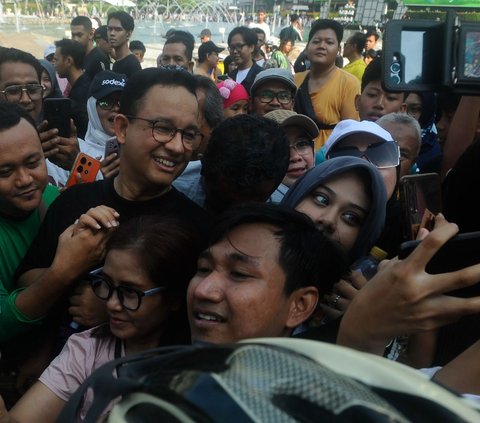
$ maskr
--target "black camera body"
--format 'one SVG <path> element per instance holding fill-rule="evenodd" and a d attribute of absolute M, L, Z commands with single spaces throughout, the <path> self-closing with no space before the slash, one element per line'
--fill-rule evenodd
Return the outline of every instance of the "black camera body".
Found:
<path fill-rule="evenodd" d="M 449 11 L 445 21 L 415 20 L 393 20 L 386 23 L 383 42 L 382 67 L 384 77 L 382 83 L 385 90 L 394 92 L 413 91 L 447 91 L 464 95 L 480 95 L 480 23 L 460 21 L 454 12 Z"/>

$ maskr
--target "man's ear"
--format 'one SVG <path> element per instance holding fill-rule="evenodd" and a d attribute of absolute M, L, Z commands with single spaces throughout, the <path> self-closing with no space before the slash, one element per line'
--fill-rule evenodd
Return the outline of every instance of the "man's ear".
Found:
<path fill-rule="evenodd" d="M 129 125 L 129 121 L 127 117 L 125 115 L 121 114 L 117 114 L 114 119 L 114 126 L 117 139 L 119 144 L 125 144 L 126 135 L 127 129 Z"/>
<path fill-rule="evenodd" d="M 315 311 L 319 298 L 318 289 L 312 285 L 295 290 L 290 296 L 290 306 L 289 315 L 285 324 L 288 329 L 293 329 L 309 319 Z"/>
<path fill-rule="evenodd" d="M 361 97 L 361 94 L 357 94 L 355 97 L 354 104 L 355 102 L 355 108 L 358 113 L 359 110 L 359 105 Z"/>
<path fill-rule="evenodd" d="M 406 113 L 407 111 L 407 104 L 404 102 L 403 102 L 400 108 L 399 112 L 402 113 Z"/>
<path fill-rule="evenodd" d="M 188 69 L 190 73 L 193 73 L 194 65 L 195 64 L 193 60 L 192 60 L 188 62 Z"/>

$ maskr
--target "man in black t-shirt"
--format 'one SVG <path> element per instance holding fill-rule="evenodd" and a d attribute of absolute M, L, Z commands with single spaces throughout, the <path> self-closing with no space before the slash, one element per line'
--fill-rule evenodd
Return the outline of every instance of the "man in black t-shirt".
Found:
<path fill-rule="evenodd" d="M 172 187 L 173 180 L 182 172 L 202 138 L 198 128 L 198 104 L 195 93 L 195 81 L 193 76 L 185 72 L 148 68 L 135 74 L 128 80 L 121 98 L 119 114 L 115 118 L 115 129 L 120 148 L 120 170 L 116 178 L 77 185 L 69 188 L 51 205 L 38 234 L 17 271 L 20 276 L 18 282 L 23 285 L 42 278 L 51 278 L 52 284 L 59 283 L 71 285 L 86 272 L 101 265 L 84 255 L 72 254 L 68 262 L 59 263 L 57 257 L 58 237 L 78 218 L 92 208 L 103 204 L 117 211 L 116 219 L 121 223 L 130 218 L 144 214 L 154 215 L 173 214 L 196 227 L 205 240 L 207 236 L 211 219 L 208 213 Z M 101 322 L 105 315 L 96 315 L 103 307 L 91 307 L 96 301 L 88 285 L 76 286 L 73 304 L 70 308 L 71 316 L 76 323 L 89 327 Z M 95 232 L 110 231 L 117 223 L 99 229 Z M 68 316 L 64 305 L 61 314 L 64 321 Z"/>
<path fill-rule="evenodd" d="M 138 71 L 142 69 L 138 60 L 129 49 L 129 40 L 132 34 L 134 27 L 134 20 L 129 14 L 123 11 L 117 11 L 109 14 L 107 22 L 108 32 L 108 39 L 114 50 L 116 60 L 112 67 L 112 70 L 117 73 L 125 74 L 128 78 Z"/>
<path fill-rule="evenodd" d="M 71 38 L 84 46 L 85 50 L 85 57 L 83 65 L 84 70 L 89 76 L 92 80 L 97 73 L 102 70 L 110 70 L 110 63 L 109 59 L 104 52 L 93 44 L 94 32 L 90 18 L 83 16 L 76 16 L 71 22 L 70 29 L 71 27 Z"/>

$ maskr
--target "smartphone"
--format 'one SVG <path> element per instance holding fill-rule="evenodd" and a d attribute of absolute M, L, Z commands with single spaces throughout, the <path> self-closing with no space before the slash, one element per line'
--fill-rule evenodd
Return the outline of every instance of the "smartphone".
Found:
<path fill-rule="evenodd" d="M 422 174 L 406 175 L 401 178 L 399 184 L 399 197 L 401 208 L 401 220 L 403 239 L 405 241 L 416 239 L 417 234 L 420 228 L 424 227 L 430 230 L 433 230 L 434 218 L 441 210 L 441 182 L 439 174 L 435 173 L 426 173 Z"/>
<path fill-rule="evenodd" d="M 101 165 L 100 161 L 92 157 L 80 152 L 76 158 L 66 185 L 69 187 L 79 182 L 77 179 L 77 174 L 81 174 L 81 183 L 94 182 L 98 173 L 100 169 Z"/>
<path fill-rule="evenodd" d="M 107 141 L 105 147 L 104 158 L 108 157 L 109 155 L 113 153 L 117 153 L 117 157 L 118 157 L 120 146 L 117 141 L 116 137 L 115 137 L 108 140 Z"/>
<path fill-rule="evenodd" d="M 48 129 L 58 128 L 59 136 L 67 138 L 70 137 L 70 122 L 72 111 L 71 100 L 68 98 L 52 98 L 44 100 L 44 119 L 48 121 Z"/>
<path fill-rule="evenodd" d="M 451 272 L 459 270 L 465 267 L 480 263 L 480 231 L 474 232 L 467 232 L 459 234 L 445 243 L 430 260 L 426 267 L 427 273 L 434 274 Z M 468 298 L 475 296 L 480 296 L 480 280 L 477 284 L 450 292 L 448 295 L 459 297 Z M 408 241 L 401 244 L 398 257 L 402 259 L 406 258 L 417 246 L 422 241 Z"/>

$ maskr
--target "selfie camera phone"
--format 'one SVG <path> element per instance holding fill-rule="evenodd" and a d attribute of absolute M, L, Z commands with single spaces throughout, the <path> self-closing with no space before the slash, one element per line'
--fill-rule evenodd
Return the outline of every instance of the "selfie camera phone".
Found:
<path fill-rule="evenodd" d="M 426 267 L 426 273 L 433 274 L 446 273 L 456 271 L 468 266 L 474 265 L 480 263 L 480 231 L 463 233 L 456 236 L 445 243 L 435 254 L 430 260 Z M 480 296 L 480 282 L 474 285 L 459 289 L 448 293 L 447 295 L 465 298 L 470 298 L 476 296 Z M 408 257 L 421 241 L 408 241 L 401 244 L 398 258 L 402 259 Z"/>
<path fill-rule="evenodd" d="M 50 99 L 45 99 L 43 103 L 44 105 L 44 119 L 48 121 L 48 129 L 57 128 L 59 137 L 70 138 L 70 120 L 72 113 L 71 99 L 67 98 L 52 98 Z"/>

